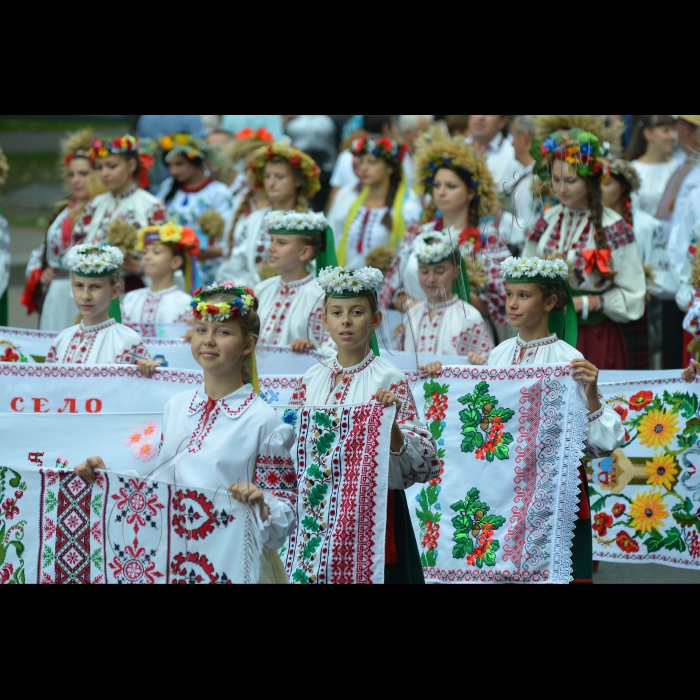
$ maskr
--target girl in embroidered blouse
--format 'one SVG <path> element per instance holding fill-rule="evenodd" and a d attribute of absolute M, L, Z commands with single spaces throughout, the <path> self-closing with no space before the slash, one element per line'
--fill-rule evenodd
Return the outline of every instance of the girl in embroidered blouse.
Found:
<path fill-rule="evenodd" d="M 643 315 L 646 289 L 645 275 L 640 255 L 632 231 L 621 215 L 602 205 L 601 180 L 606 170 L 599 138 L 592 133 L 573 128 L 551 133 L 543 142 L 533 141 L 532 156 L 538 158 L 535 173 L 544 180 L 551 179 L 552 191 L 561 203 L 545 211 L 533 228 L 527 232 L 523 255 L 544 258 L 563 258 L 572 272 L 570 283 L 579 320 L 578 349 L 600 369 L 628 369 L 628 360 L 622 324 L 639 319 Z"/>
<path fill-rule="evenodd" d="M 416 483 L 424 483 L 440 475 L 436 444 L 427 426 L 419 421 L 417 410 L 404 374 L 388 361 L 378 356 L 372 348 L 377 346 L 372 334 L 381 324 L 382 315 L 377 306 L 376 290 L 382 279 L 381 271 L 368 267 L 355 271 L 341 267 L 328 268 L 320 273 L 318 281 L 325 293 L 323 323 L 338 348 L 338 356 L 327 364 L 318 364 L 304 375 L 299 392 L 293 394 L 292 405 L 322 405 L 366 402 L 375 400 L 386 406 L 396 405 L 397 411 L 390 438 L 389 490 L 385 579 L 385 583 L 424 583 L 417 544 L 411 524 L 404 490 Z"/>
<path fill-rule="evenodd" d="M 66 329 L 58 335 L 46 358 L 46 363 L 103 364 L 137 364 L 139 360 L 150 358 L 138 334 L 110 317 L 110 310 L 119 310 L 118 301 L 122 286 L 122 279 L 118 268 L 123 263 L 123 255 L 119 249 L 111 246 L 78 245 L 70 249 L 64 259 L 71 270 L 71 281 L 74 300 L 82 316 L 81 323 Z"/>
<path fill-rule="evenodd" d="M 214 149 L 205 141 L 190 134 L 182 133 L 162 137 L 158 142 L 158 154 L 169 169 L 172 176 L 163 181 L 157 196 L 166 204 L 168 216 L 179 225 L 193 228 L 199 237 L 201 242 L 197 265 L 201 284 L 208 285 L 214 282 L 222 261 L 223 243 L 207 234 L 198 223 L 202 213 L 213 210 L 222 216 L 225 229 L 233 214 L 232 207 L 232 199 L 226 184 L 217 181 L 205 171 L 205 162 L 213 157 Z"/>
<path fill-rule="evenodd" d="M 200 250 L 198 237 L 192 229 L 171 222 L 162 226 L 153 226 L 142 229 L 138 235 L 136 253 L 143 253 L 141 264 L 144 272 L 150 280 L 150 287 L 129 292 L 121 302 L 122 322 L 126 325 L 137 328 L 142 337 L 155 337 L 156 333 L 155 324 L 190 324 L 192 317 L 190 293 L 183 292 L 175 283 L 174 276 L 177 270 L 184 268 L 185 285 L 187 290 L 191 289 L 194 266 Z"/>
<path fill-rule="evenodd" d="M 87 205 L 74 231 L 75 242 L 93 245 L 103 245 L 109 242 L 109 228 L 112 220 L 120 220 L 138 229 L 151 225 L 162 225 L 166 219 L 166 206 L 145 189 L 148 185 L 148 170 L 154 161 L 151 157 L 139 152 L 139 140 L 129 134 L 119 138 L 93 140 L 90 146 L 90 155 L 94 160 L 96 170 L 107 192 L 96 197 Z M 139 275 L 139 260 L 134 256 L 128 255 L 121 267 L 125 284 L 125 292 L 145 286 Z"/>
<path fill-rule="evenodd" d="M 261 563 L 260 583 L 289 583 L 277 552 L 294 530 L 297 492 L 296 474 L 289 452 L 294 440 L 293 428 L 280 420 L 274 410 L 259 397 L 255 364 L 255 347 L 260 328 L 256 299 L 250 289 L 235 286 L 233 282 L 222 282 L 199 291 L 191 301 L 195 319 L 194 334 L 191 345 L 193 357 L 203 369 L 204 386 L 173 396 L 165 407 L 163 417 L 163 440 L 159 460 L 165 469 L 159 472 L 159 478 L 197 488 L 217 489 L 224 484 L 235 500 L 257 507 L 264 546 Z M 76 467 L 75 472 L 93 483 L 96 469 L 107 469 L 101 457 L 92 457 Z M 144 374 L 156 369 L 155 363 L 142 362 L 138 365 Z"/>
<path fill-rule="evenodd" d="M 568 266 L 561 260 L 546 260 L 535 258 L 510 258 L 500 265 L 506 282 L 507 308 L 510 324 L 518 330 L 518 336 L 503 342 L 492 351 L 488 358 L 474 354 L 470 358 L 474 364 L 486 364 L 496 366 L 528 364 L 567 364 L 571 366 L 573 378 L 582 384 L 589 413 L 585 455 L 596 458 L 607 456 L 623 444 L 625 432 L 620 416 L 610 407 L 602 403 L 597 384 L 598 369 L 575 348 L 578 328 L 574 306 L 566 280 Z M 592 540 L 587 479 L 585 472 L 580 467 L 581 483 L 578 520 L 575 527 L 572 554 L 574 582 L 592 582 Z"/>
<path fill-rule="evenodd" d="M 283 143 L 273 143 L 257 149 L 249 158 L 247 164 L 247 176 L 254 190 L 264 190 L 270 204 L 253 212 L 244 220 L 236 225 L 232 251 L 218 273 L 255 289 L 261 280 L 261 266 L 267 262 L 267 249 L 270 242 L 270 235 L 264 224 L 265 216 L 271 211 L 295 211 L 301 213 L 308 211 L 308 200 L 320 190 L 320 167 L 306 154 Z"/>
<path fill-rule="evenodd" d="M 422 208 L 418 197 L 408 188 L 402 164 L 408 148 L 388 137 L 363 136 L 353 142 L 350 149 L 354 157 L 360 158 L 358 171 L 363 188 L 358 196 L 353 190 L 346 190 L 347 197 L 337 196 L 328 215 L 335 238 L 339 264 L 354 269 L 365 265 L 368 252 L 388 246 L 393 254 L 403 239 L 407 226 L 418 221 Z"/>

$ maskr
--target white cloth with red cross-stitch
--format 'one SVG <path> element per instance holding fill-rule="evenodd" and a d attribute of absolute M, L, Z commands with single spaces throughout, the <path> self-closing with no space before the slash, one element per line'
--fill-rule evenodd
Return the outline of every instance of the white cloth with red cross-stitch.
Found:
<path fill-rule="evenodd" d="M 61 332 L 54 341 L 46 357 L 46 363 L 95 364 L 137 364 L 140 359 L 149 359 L 149 354 L 140 337 L 136 332 L 112 319 L 93 326 L 84 326 L 82 322 Z"/>
<path fill-rule="evenodd" d="M 192 321 L 193 317 L 191 303 L 191 296 L 181 290 L 177 286 L 173 286 L 153 293 L 149 288 L 138 289 L 126 294 L 121 302 L 122 323 L 149 327 L 156 324 L 184 324 Z"/>

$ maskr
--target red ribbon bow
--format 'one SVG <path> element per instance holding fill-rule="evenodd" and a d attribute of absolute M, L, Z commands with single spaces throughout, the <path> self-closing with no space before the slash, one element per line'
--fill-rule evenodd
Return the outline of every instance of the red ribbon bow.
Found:
<path fill-rule="evenodd" d="M 603 249 L 599 250 L 596 249 L 583 251 L 583 256 L 586 261 L 586 265 L 583 271 L 587 274 L 590 274 L 596 265 L 601 274 L 607 274 L 611 272 L 609 265 L 611 254 L 610 249 Z"/>

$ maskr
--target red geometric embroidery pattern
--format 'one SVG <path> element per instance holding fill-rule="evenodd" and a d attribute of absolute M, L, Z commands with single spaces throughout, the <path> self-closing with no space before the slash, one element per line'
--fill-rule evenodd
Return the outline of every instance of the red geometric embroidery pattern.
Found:
<path fill-rule="evenodd" d="M 138 343 L 133 345 L 122 353 L 118 354 L 115 361 L 116 364 L 130 364 L 134 365 L 138 363 L 138 360 L 151 358 L 148 351 L 141 341 Z"/>
<path fill-rule="evenodd" d="M 275 456 L 258 454 L 256 460 L 253 482 L 259 489 L 267 492 L 289 503 L 292 507 L 296 508 L 298 489 L 296 471 L 292 460 L 288 457 Z"/>
<path fill-rule="evenodd" d="M 491 351 L 494 347 L 493 343 L 484 323 L 481 322 L 463 331 L 457 336 L 452 339 L 452 344 L 456 351 L 457 355 L 466 356 L 472 351 L 483 354 Z"/>
<path fill-rule="evenodd" d="M 173 576 L 171 583 L 178 584 L 199 584 L 208 581 L 209 584 L 232 584 L 224 572 L 221 576 L 215 572 L 214 567 L 208 560 L 206 556 L 195 553 L 187 553 L 186 555 L 179 553 L 173 557 L 171 564 L 171 569 Z M 198 567 L 200 571 L 198 574 L 193 567 Z M 187 573 L 188 564 L 193 565 Z"/>
<path fill-rule="evenodd" d="M 70 472 L 61 476 L 58 497 L 55 545 L 55 583 L 61 584 L 70 583 L 89 584 L 90 580 L 91 561 L 90 534 L 90 505 L 93 489 L 80 477 Z"/>
<path fill-rule="evenodd" d="M 224 528 L 235 518 L 224 510 L 220 512 L 215 509 L 214 504 L 201 493 L 191 490 L 184 492 L 178 489 L 173 498 L 173 512 L 172 525 L 176 534 L 189 540 L 203 540 L 217 528 Z"/>
<path fill-rule="evenodd" d="M 154 518 L 165 505 L 159 502 L 158 496 L 154 492 L 156 488 L 137 478 L 125 479 L 119 476 L 119 482 L 126 485 L 121 487 L 118 494 L 112 494 L 111 498 L 117 501 L 116 507 L 121 512 L 116 517 L 117 522 L 124 520 L 127 524 L 132 526 L 135 534 L 138 534 L 140 526 L 144 528 L 147 524 L 156 529 L 158 525 Z"/>
<path fill-rule="evenodd" d="M 156 571 L 156 564 L 151 560 L 155 555 L 155 551 L 147 553 L 145 548 L 139 545 L 139 541 L 135 538 L 132 545 L 126 545 L 123 550 L 117 543 L 113 545 L 116 555 L 108 565 L 112 571 L 119 584 L 155 584 L 157 578 L 163 578 L 163 573 Z"/>

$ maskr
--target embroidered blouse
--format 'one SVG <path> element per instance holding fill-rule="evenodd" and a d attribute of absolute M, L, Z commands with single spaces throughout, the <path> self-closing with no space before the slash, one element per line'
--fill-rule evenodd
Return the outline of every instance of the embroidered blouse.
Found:
<path fill-rule="evenodd" d="M 63 330 L 56 338 L 46 358 L 46 363 L 87 364 L 137 364 L 138 360 L 149 359 L 149 353 L 136 332 L 110 318 L 103 323 L 93 326 L 86 326 L 82 323 Z"/>
<path fill-rule="evenodd" d="M 152 324 L 176 324 L 189 323 L 193 319 L 192 309 L 190 305 L 191 297 L 176 286 L 153 293 L 150 289 L 146 288 L 135 290 L 126 294 L 121 303 L 122 320 L 124 324 L 144 324 L 148 327 L 152 327 Z"/>
<path fill-rule="evenodd" d="M 413 397 L 404 374 L 388 361 L 371 353 L 362 362 L 352 367 L 342 368 L 334 358 L 327 364 L 318 364 L 304 375 L 300 389 L 292 395 L 291 405 L 325 405 L 361 403 L 373 400 L 377 389 L 381 387 L 393 393 L 401 400 L 402 404 L 396 420 L 404 436 L 404 444 L 399 452 L 391 452 L 389 470 L 389 488 L 393 490 L 405 490 L 415 483 L 424 483 L 438 476 L 440 468 L 435 440 L 425 424 L 419 421 Z M 344 378 L 335 387 L 335 378 L 342 373 Z"/>
<path fill-rule="evenodd" d="M 296 474 L 290 453 L 294 438 L 293 429 L 281 421 L 276 414 L 252 389 L 250 385 L 245 386 L 217 401 L 210 399 L 201 387 L 178 394 L 170 399 L 163 410 L 163 441 L 160 453 L 160 463 L 166 465 L 163 478 L 179 484 L 212 489 L 227 489 L 236 482 L 252 482 L 263 491 L 265 504 L 269 507 L 269 517 L 263 524 L 263 544 L 273 549 L 279 549 L 295 528 L 296 499 L 298 494 Z M 177 453 L 184 453 L 181 458 L 175 460 Z"/>

